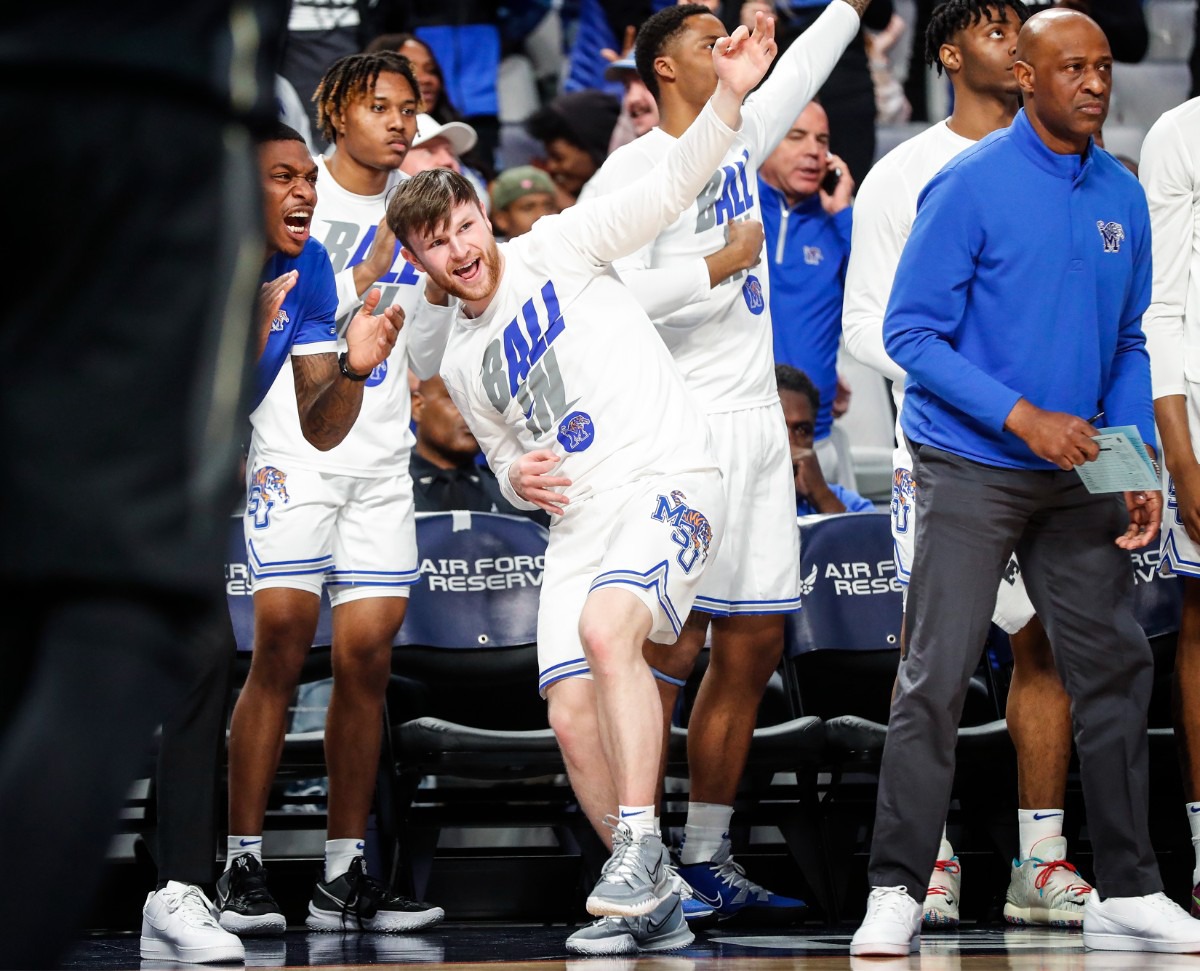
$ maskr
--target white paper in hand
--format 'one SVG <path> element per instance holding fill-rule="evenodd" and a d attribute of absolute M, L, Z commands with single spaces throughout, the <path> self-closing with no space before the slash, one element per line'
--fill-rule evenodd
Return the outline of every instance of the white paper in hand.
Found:
<path fill-rule="evenodd" d="M 1154 491 L 1162 488 L 1138 430 L 1133 426 L 1117 426 L 1097 430 L 1099 434 L 1093 438 L 1100 448 L 1099 456 L 1094 460 L 1075 467 L 1087 489 L 1093 493 L 1117 493 L 1129 491 Z"/>

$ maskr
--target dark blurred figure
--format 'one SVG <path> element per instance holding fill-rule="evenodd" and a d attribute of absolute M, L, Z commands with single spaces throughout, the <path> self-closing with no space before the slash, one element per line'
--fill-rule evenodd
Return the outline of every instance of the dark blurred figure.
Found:
<path fill-rule="evenodd" d="M 416 429 L 416 442 L 410 457 L 410 471 L 412 478 L 416 512 L 463 510 L 524 515 L 548 527 L 549 519 L 545 512 L 520 510 L 511 505 L 501 492 L 494 473 L 488 467 L 477 464 L 480 451 L 478 443 L 451 398 L 440 376 L 420 382 L 412 394 L 412 413 Z"/>
<path fill-rule="evenodd" d="M 228 651 L 221 636 L 205 636 L 223 608 L 222 567 L 228 514 L 236 500 L 236 471 L 256 274 L 262 251 L 257 171 L 247 121 L 274 117 L 273 60 L 288 4 L 279 0 L 205 0 L 173 5 L 147 0 L 107 4 L 70 0 L 13 8 L 0 29 L 3 116 L 28 140 L 19 152 L 6 153 L 0 171 L 14 187 L 7 210 L 24 232 L 9 275 L 19 281 L 0 314 L 0 349 L 15 366 L 0 391 L 0 415 L 11 439 L 0 474 L 0 553 L 8 667 L 0 684 L 0 831 L 9 837 L 7 862 L 14 868 L 0 895 L 7 926 L 0 940 L 0 968 L 54 966 L 87 911 L 127 789 L 147 760 L 152 734 L 207 665 L 210 651 Z"/>
<path fill-rule="evenodd" d="M 1055 0 L 1055 2 L 1029 4 L 1031 14 L 1055 7 L 1062 7 L 1079 11 L 1092 17 L 1106 34 L 1114 60 L 1131 63 L 1139 62 L 1145 57 L 1149 44 L 1149 32 L 1141 0 Z"/>
<path fill-rule="evenodd" d="M 543 143 L 545 154 L 545 168 L 559 189 L 559 208 L 565 208 L 574 203 L 583 187 L 599 168 L 607 156 L 609 143 L 620 112 L 620 99 L 603 92 L 590 90 L 561 94 L 527 119 L 525 126 L 530 135 Z"/>

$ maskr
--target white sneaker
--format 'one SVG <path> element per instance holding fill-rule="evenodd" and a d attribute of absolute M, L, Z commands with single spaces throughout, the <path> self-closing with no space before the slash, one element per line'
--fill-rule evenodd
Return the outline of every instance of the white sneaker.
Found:
<path fill-rule="evenodd" d="M 218 922 L 218 912 L 201 890 L 194 885 L 171 881 L 163 889 L 148 895 L 143 911 L 140 947 L 141 957 L 146 960 L 164 960 L 188 963 L 245 962 L 244 947 L 237 936 L 223 929 Z"/>
<path fill-rule="evenodd" d="M 853 937 L 850 946 L 850 955 L 901 956 L 919 951 L 922 914 L 922 905 L 909 895 L 905 886 L 891 887 L 873 887 L 869 896 L 865 918 Z"/>
<path fill-rule="evenodd" d="M 1043 925 L 1062 927 L 1078 927 L 1083 923 L 1084 906 L 1093 888 L 1066 859 L 1067 840 L 1060 836 L 1043 838 L 1033 845 L 1031 858 L 1024 860 L 1013 860 L 1011 877 L 1003 913 L 1008 923 Z"/>
<path fill-rule="evenodd" d="M 961 866 L 949 843 L 942 839 L 939 850 L 939 856 L 930 879 L 923 907 L 922 921 L 925 928 L 948 928 L 957 927 L 959 923 L 959 895 L 961 880 Z"/>
<path fill-rule="evenodd" d="M 1200 953 L 1200 920 L 1195 919 L 1161 892 L 1139 897 L 1111 897 L 1103 900 L 1094 892 L 1089 894 L 1084 910 L 1082 941 L 1086 949 L 1162 952 L 1172 953 Z"/>

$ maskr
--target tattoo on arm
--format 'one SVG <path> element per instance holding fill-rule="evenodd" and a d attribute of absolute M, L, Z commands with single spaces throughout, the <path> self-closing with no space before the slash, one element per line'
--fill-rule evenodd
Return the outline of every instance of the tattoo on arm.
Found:
<path fill-rule="evenodd" d="M 327 451 L 342 442 L 356 421 L 361 408 L 364 383 L 347 380 L 340 374 L 336 355 L 331 353 L 309 355 L 295 355 L 291 358 L 300 424 L 305 439 L 317 449 Z"/>
<path fill-rule="evenodd" d="M 845 0 L 856 12 L 861 19 L 865 11 L 870 4 L 871 0 Z"/>

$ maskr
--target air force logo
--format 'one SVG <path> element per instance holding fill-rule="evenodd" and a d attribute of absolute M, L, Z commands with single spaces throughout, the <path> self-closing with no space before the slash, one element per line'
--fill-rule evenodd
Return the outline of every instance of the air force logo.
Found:
<path fill-rule="evenodd" d="M 559 442 L 567 452 L 578 452 L 586 450 L 595 441 L 594 425 L 589 415 L 583 412 L 577 411 L 567 416 L 560 424 L 557 436 Z"/>
<path fill-rule="evenodd" d="M 669 498 L 659 494 L 652 519 L 674 526 L 672 540 L 682 548 L 676 559 L 686 574 L 690 573 L 698 561 L 706 560 L 713 537 L 711 523 L 703 513 L 687 504 L 685 495 L 679 490 L 673 490 Z"/>
<path fill-rule="evenodd" d="M 1122 226 L 1114 221 L 1105 222 L 1097 219 L 1096 226 L 1103 239 L 1103 253 L 1118 253 L 1120 249 L 1120 244 L 1126 237 Z"/>
<path fill-rule="evenodd" d="M 271 465 L 256 469 L 250 483 L 247 498 L 247 513 L 254 517 L 254 528 L 263 529 L 269 527 L 269 512 L 276 503 L 286 504 L 290 501 L 286 486 L 287 474 Z"/>
<path fill-rule="evenodd" d="M 290 321 L 290 317 L 285 309 L 281 308 L 272 320 L 270 325 L 270 329 L 272 333 L 284 331 Z"/>

